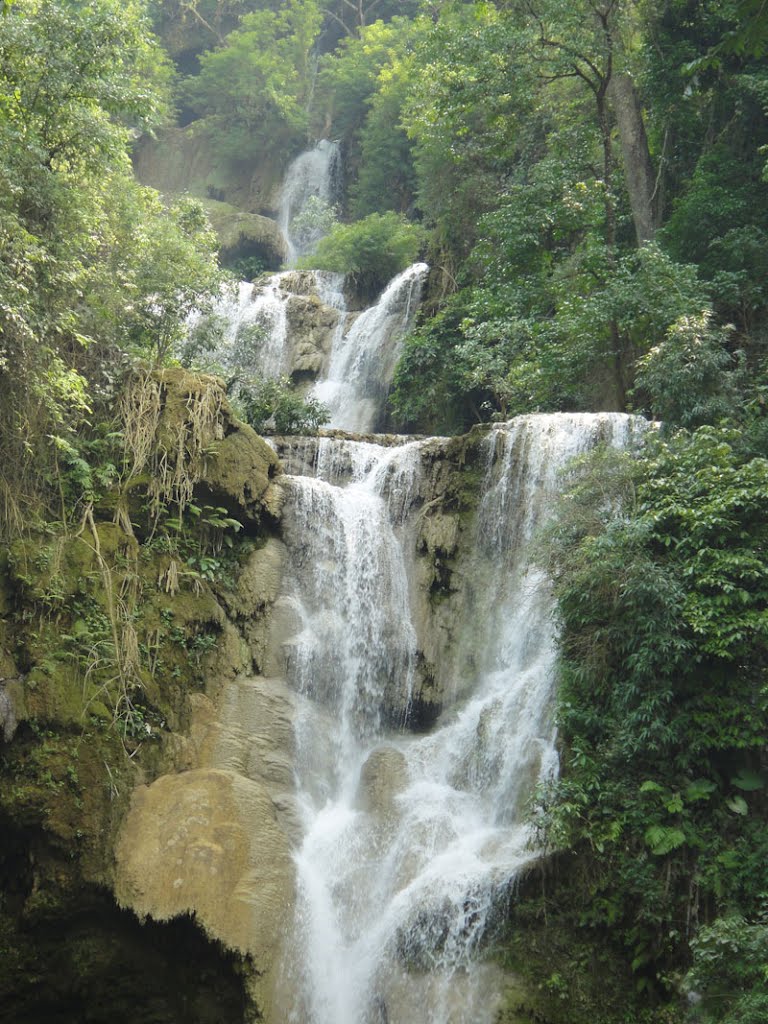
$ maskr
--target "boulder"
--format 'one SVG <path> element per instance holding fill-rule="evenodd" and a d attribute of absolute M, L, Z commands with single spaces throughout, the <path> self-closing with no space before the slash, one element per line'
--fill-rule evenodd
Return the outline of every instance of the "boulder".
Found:
<path fill-rule="evenodd" d="M 407 766 L 405 757 L 400 751 L 392 747 L 381 747 L 371 752 L 364 764 L 361 772 L 357 798 L 357 803 L 360 808 L 382 820 L 389 818 L 395 813 L 395 798 L 407 786 Z"/>
<path fill-rule="evenodd" d="M 256 258 L 265 269 L 276 270 L 285 261 L 287 254 L 285 239 L 276 222 L 270 218 L 240 210 L 227 203 L 207 198 L 203 203 L 220 245 L 220 257 L 223 264 L 228 267 L 243 257 Z"/>

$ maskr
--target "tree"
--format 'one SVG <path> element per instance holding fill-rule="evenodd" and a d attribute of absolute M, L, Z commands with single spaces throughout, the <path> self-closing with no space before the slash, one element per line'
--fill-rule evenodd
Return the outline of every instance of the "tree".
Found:
<path fill-rule="evenodd" d="M 552 82 L 568 79 L 581 82 L 592 94 L 603 147 L 603 178 L 606 188 L 606 239 L 609 245 L 616 239 L 612 195 L 614 188 L 614 159 L 611 133 L 614 119 L 619 134 L 624 161 L 625 183 L 628 190 L 638 244 L 651 240 L 658 225 L 655 180 L 640 103 L 631 73 L 624 40 L 634 33 L 634 8 L 621 0 L 586 0 L 578 4 L 563 4 L 558 0 L 526 0 L 519 10 L 532 21 L 542 62 L 541 75 L 545 81 Z"/>
<path fill-rule="evenodd" d="M 418 0 L 332 0 L 323 7 L 323 14 L 347 37 L 363 37 L 366 28 L 375 20 L 387 20 L 396 15 L 416 14 L 419 6 Z"/>
<path fill-rule="evenodd" d="M 6 537 L 31 526 L 54 507 L 60 520 L 71 513 L 69 479 L 85 482 L 87 459 L 104 448 L 101 439 L 128 347 L 139 339 L 138 322 L 148 311 L 156 312 L 157 282 L 141 276 L 156 254 L 159 236 L 174 237 L 173 249 L 185 249 L 200 271 L 193 283 L 181 271 L 173 286 L 178 293 L 190 285 L 197 294 L 217 285 L 217 267 L 210 236 L 168 218 L 156 194 L 140 189 L 132 177 L 127 149 L 131 133 L 159 122 L 167 106 L 168 65 L 150 31 L 140 3 L 89 0 L 75 7 L 61 0 L 18 0 L 4 18 L 0 44 L 0 484 L 0 534 Z M 184 312 L 165 300 L 166 327 Z M 145 355 L 158 340 L 145 334 L 141 342 Z"/>
<path fill-rule="evenodd" d="M 243 15 L 237 29 L 228 35 L 221 46 L 200 56 L 200 74 L 187 80 L 182 91 L 186 101 L 197 113 L 204 113 L 216 130 L 216 137 L 231 155 L 241 159 L 259 152 L 268 140 L 289 148 L 306 133 L 308 121 L 307 105 L 313 81 L 312 52 L 321 23 L 321 14 L 316 0 L 290 0 L 278 10 L 262 9 Z"/>
<path fill-rule="evenodd" d="M 343 273 L 348 276 L 363 297 L 372 298 L 398 273 L 415 261 L 422 243 L 422 237 L 418 227 L 399 215 L 390 212 L 383 214 L 374 213 L 359 221 L 349 224 L 336 224 L 328 235 L 319 241 L 314 251 L 299 262 L 302 266 Z"/>
<path fill-rule="evenodd" d="M 557 847 L 569 846 L 585 862 L 589 883 L 574 894 L 573 915 L 595 935 L 606 927 L 623 942 L 640 990 L 663 993 L 671 970 L 686 964 L 685 936 L 726 908 L 749 917 L 760 913 L 766 881 L 765 854 L 768 844 L 761 771 L 767 707 L 763 676 L 768 660 L 768 564 L 764 555 L 768 461 L 744 454 L 738 430 L 705 427 L 665 439 L 651 436 L 641 455 L 602 450 L 582 461 L 559 508 L 548 546 L 562 629 L 557 717 L 564 751 L 561 777 L 550 796 L 550 839 Z M 699 961 L 706 975 L 707 952 Z"/>

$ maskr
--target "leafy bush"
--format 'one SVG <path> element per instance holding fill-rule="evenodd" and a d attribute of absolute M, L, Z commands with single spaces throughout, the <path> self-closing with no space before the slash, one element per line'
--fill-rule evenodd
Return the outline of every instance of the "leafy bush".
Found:
<path fill-rule="evenodd" d="M 270 379 L 251 377 L 237 382 L 237 396 L 235 402 L 238 410 L 255 430 L 262 434 L 312 434 L 330 418 L 327 409 L 312 396 L 303 399 L 292 386 L 289 378 Z"/>
<path fill-rule="evenodd" d="M 760 771 L 768 707 L 763 675 L 768 658 L 768 562 L 765 558 L 768 509 L 768 461 L 743 454 L 738 431 L 707 426 L 667 438 L 650 437 L 641 456 L 601 450 L 582 461 L 560 506 L 548 547 L 561 624 L 558 719 L 563 750 L 562 775 L 546 798 L 546 835 L 552 846 L 579 851 L 591 881 L 574 899 L 573 911 L 584 927 L 609 928 L 624 944 L 639 984 L 663 990 L 667 973 L 686 963 L 685 933 L 701 915 L 734 908 L 748 917 L 757 913 L 768 884 L 766 865 L 765 779 Z M 760 1018 L 729 1016 L 728 1021 Z"/>
<path fill-rule="evenodd" d="M 733 413 L 737 403 L 737 375 L 735 362 L 725 345 L 727 330 L 716 327 L 711 311 L 705 309 L 700 315 L 680 317 L 669 329 L 665 339 L 638 361 L 635 392 L 647 393 L 652 414 L 670 424 L 692 427 L 714 422 Z"/>
<path fill-rule="evenodd" d="M 319 242 L 314 253 L 299 262 L 304 267 L 344 273 L 349 277 L 362 296 L 369 297 L 380 291 L 391 278 L 415 261 L 422 246 L 422 230 L 401 215 L 389 212 L 384 214 L 374 213 L 359 221 L 349 224 L 337 224 L 328 235 Z"/>
<path fill-rule="evenodd" d="M 765 975 L 768 961 L 768 923 L 763 914 L 755 924 L 737 913 L 717 918 L 711 925 L 702 929 L 693 941 L 694 965 L 685 980 L 692 994 L 692 1001 L 699 1004 L 697 1014 L 702 1024 L 762 1024 L 768 1017 L 768 980 Z"/>

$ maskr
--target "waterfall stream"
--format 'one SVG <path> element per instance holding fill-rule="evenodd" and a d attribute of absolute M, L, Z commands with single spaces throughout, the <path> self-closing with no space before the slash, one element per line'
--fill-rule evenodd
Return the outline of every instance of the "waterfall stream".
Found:
<path fill-rule="evenodd" d="M 274 1019 L 289 1024 L 492 1024 L 503 985 L 502 973 L 481 955 L 522 868 L 537 857 L 525 812 L 538 786 L 557 773 L 556 736 L 552 716 L 555 651 L 551 589 L 532 557 L 536 533 L 546 520 L 568 459 L 598 443 L 627 446 L 645 423 L 619 413 L 531 415 L 495 426 L 474 443 L 473 508 L 462 519 L 440 512 L 449 475 L 458 471 L 449 439 L 367 441 L 327 437 L 301 439 L 280 450 L 285 466 L 282 535 L 286 553 L 269 665 L 294 694 L 293 748 L 296 902 L 273 992 Z M 314 373 L 313 395 L 329 407 L 332 427 L 364 434 L 380 428 L 400 344 L 414 320 L 429 268 L 418 262 L 392 280 L 374 305 L 356 316 L 348 313 L 341 274 L 287 271 L 239 288 L 221 314 L 228 325 L 222 346 L 224 365 L 269 376 Z M 294 258 L 299 252 L 290 225 L 309 197 L 332 198 L 339 151 L 323 142 L 292 163 L 283 186 L 280 220 Z M 431 720 L 418 720 L 425 685 L 433 690 Z M 448 573 L 434 593 L 435 573 Z M 453 541 L 433 539 L 448 528 Z"/>
<path fill-rule="evenodd" d="M 329 409 L 331 416 L 329 426 L 354 432 L 365 433 L 375 429 L 384 407 L 399 353 L 400 343 L 411 326 L 421 300 L 422 289 L 429 269 L 425 263 L 416 263 L 394 278 L 374 305 L 362 313 L 346 333 L 342 325 L 333 338 L 328 369 L 315 386 L 314 395 Z M 326 286 L 324 297 L 328 304 L 341 309 L 343 300 L 338 284 L 335 292 Z"/>
<path fill-rule="evenodd" d="M 385 414 L 386 400 L 403 339 L 415 320 L 429 268 L 425 263 L 415 263 L 392 279 L 374 304 L 355 317 L 348 313 L 342 274 L 321 271 L 303 272 L 288 270 L 226 288 L 214 312 L 213 330 L 204 335 L 208 321 L 195 315 L 190 320 L 195 362 L 224 369 L 228 373 L 242 373 L 270 378 L 306 371 L 299 365 L 289 321 L 291 304 L 309 308 L 310 316 L 317 303 L 332 313 L 332 323 L 322 337 L 312 336 L 320 366 L 311 392 L 330 412 L 329 427 L 363 433 L 377 429 Z M 278 222 L 286 240 L 289 267 L 321 237 L 321 233 L 304 230 L 298 236 L 293 229 L 294 220 L 314 197 L 329 204 L 337 197 L 340 175 L 339 145 L 323 140 L 297 157 L 287 168 L 281 191 Z M 194 331 L 202 335 L 198 344 L 194 343 Z"/>
<path fill-rule="evenodd" d="M 294 225 L 295 218 L 306 209 L 308 203 L 313 196 L 330 207 L 338 198 L 341 173 L 341 160 L 338 143 L 322 139 L 311 149 L 300 154 L 288 167 L 282 184 L 277 220 L 286 242 L 288 253 L 288 266 L 294 266 L 298 258 L 306 253 L 322 234 L 309 227 L 297 235 Z"/>
<path fill-rule="evenodd" d="M 560 471 L 568 459 L 599 441 L 626 445 L 641 424 L 618 414 L 526 416 L 491 429 L 483 443 L 485 466 L 475 519 L 466 543 L 465 589 L 457 628 L 457 652 L 470 645 L 474 669 L 457 694 L 445 693 L 443 714 L 426 736 L 406 731 L 419 640 L 416 607 L 414 526 L 424 513 L 425 465 L 436 439 L 387 446 L 322 438 L 300 462 L 310 475 L 288 475 L 284 533 L 290 556 L 284 595 L 296 607 L 296 631 L 284 641 L 286 676 L 311 709 L 296 724 L 296 777 L 303 837 L 296 854 L 298 901 L 280 980 L 281 1020 L 302 1024 L 488 1024 L 494 1016 L 492 967 L 477 959 L 494 913 L 508 896 L 514 875 L 536 855 L 523 811 L 536 785 L 558 770 L 551 712 L 554 656 L 552 602 L 547 583 L 531 561 L 531 542 L 560 484 Z"/>

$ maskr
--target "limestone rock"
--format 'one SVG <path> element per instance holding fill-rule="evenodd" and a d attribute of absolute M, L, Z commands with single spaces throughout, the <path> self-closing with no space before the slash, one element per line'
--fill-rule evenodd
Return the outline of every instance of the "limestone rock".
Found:
<path fill-rule="evenodd" d="M 23 693 L 20 681 L 0 679 L 0 737 L 3 742 L 10 742 L 15 733 L 19 719 L 24 716 L 19 707 Z"/>
<path fill-rule="evenodd" d="M 276 222 L 267 217 L 237 209 L 228 203 L 207 199 L 203 203 L 220 244 L 220 253 L 223 264 L 227 265 L 234 259 L 243 254 L 260 257 L 265 267 L 276 270 L 285 260 L 287 255 L 285 239 Z"/>
<path fill-rule="evenodd" d="M 389 818 L 395 811 L 395 797 L 406 788 L 407 780 L 407 766 L 404 754 L 392 747 L 381 747 L 371 752 L 361 770 L 360 781 L 357 797 L 357 802 L 361 809 L 370 813 L 381 819 Z"/>
<path fill-rule="evenodd" d="M 212 502 L 227 508 L 233 516 L 257 523 L 261 521 L 265 511 L 275 519 L 279 516 L 282 503 L 282 494 L 273 481 L 280 471 L 279 463 L 275 454 L 266 442 L 249 426 L 241 424 L 217 444 L 200 486 L 207 491 Z"/>
<path fill-rule="evenodd" d="M 333 335 L 339 319 L 339 312 L 323 304 L 316 295 L 298 295 L 294 294 L 287 303 L 286 311 L 292 347 L 290 363 L 293 375 L 317 377 L 329 358 Z"/>
<path fill-rule="evenodd" d="M 227 595 L 227 601 L 231 612 L 242 618 L 251 618 L 264 611 L 266 607 L 274 603 L 279 595 L 282 571 L 285 555 L 283 543 L 271 537 L 266 543 L 252 552 L 241 569 L 234 592 Z"/>
<path fill-rule="evenodd" d="M 234 771 L 250 779 L 259 781 L 276 792 L 293 789 L 294 721 L 296 700 L 293 694 L 281 680 L 256 677 L 248 679 L 240 679 L 228 687 L 222 698 L 218 711 L 218 735 L 209 754 L 211 765 Z"/>
<path fill-rule="evenodd" d="M 218 769 L 198 769 L 175 775 L 163 776 L 149 786 L 141 786 L 135 792 L 116 847 L 116 896 L 120 904 L 131 909 L 139 916 L 162 921 L 188 914 L 194 915 L 208 933 L 235 950 L 253 955 L 258 971 L 267 971 L 273 962 L 293 901 L 293 868 L 288 840 L 277 822 L 274 804 L 262 784 L 229 771 Z"/>

